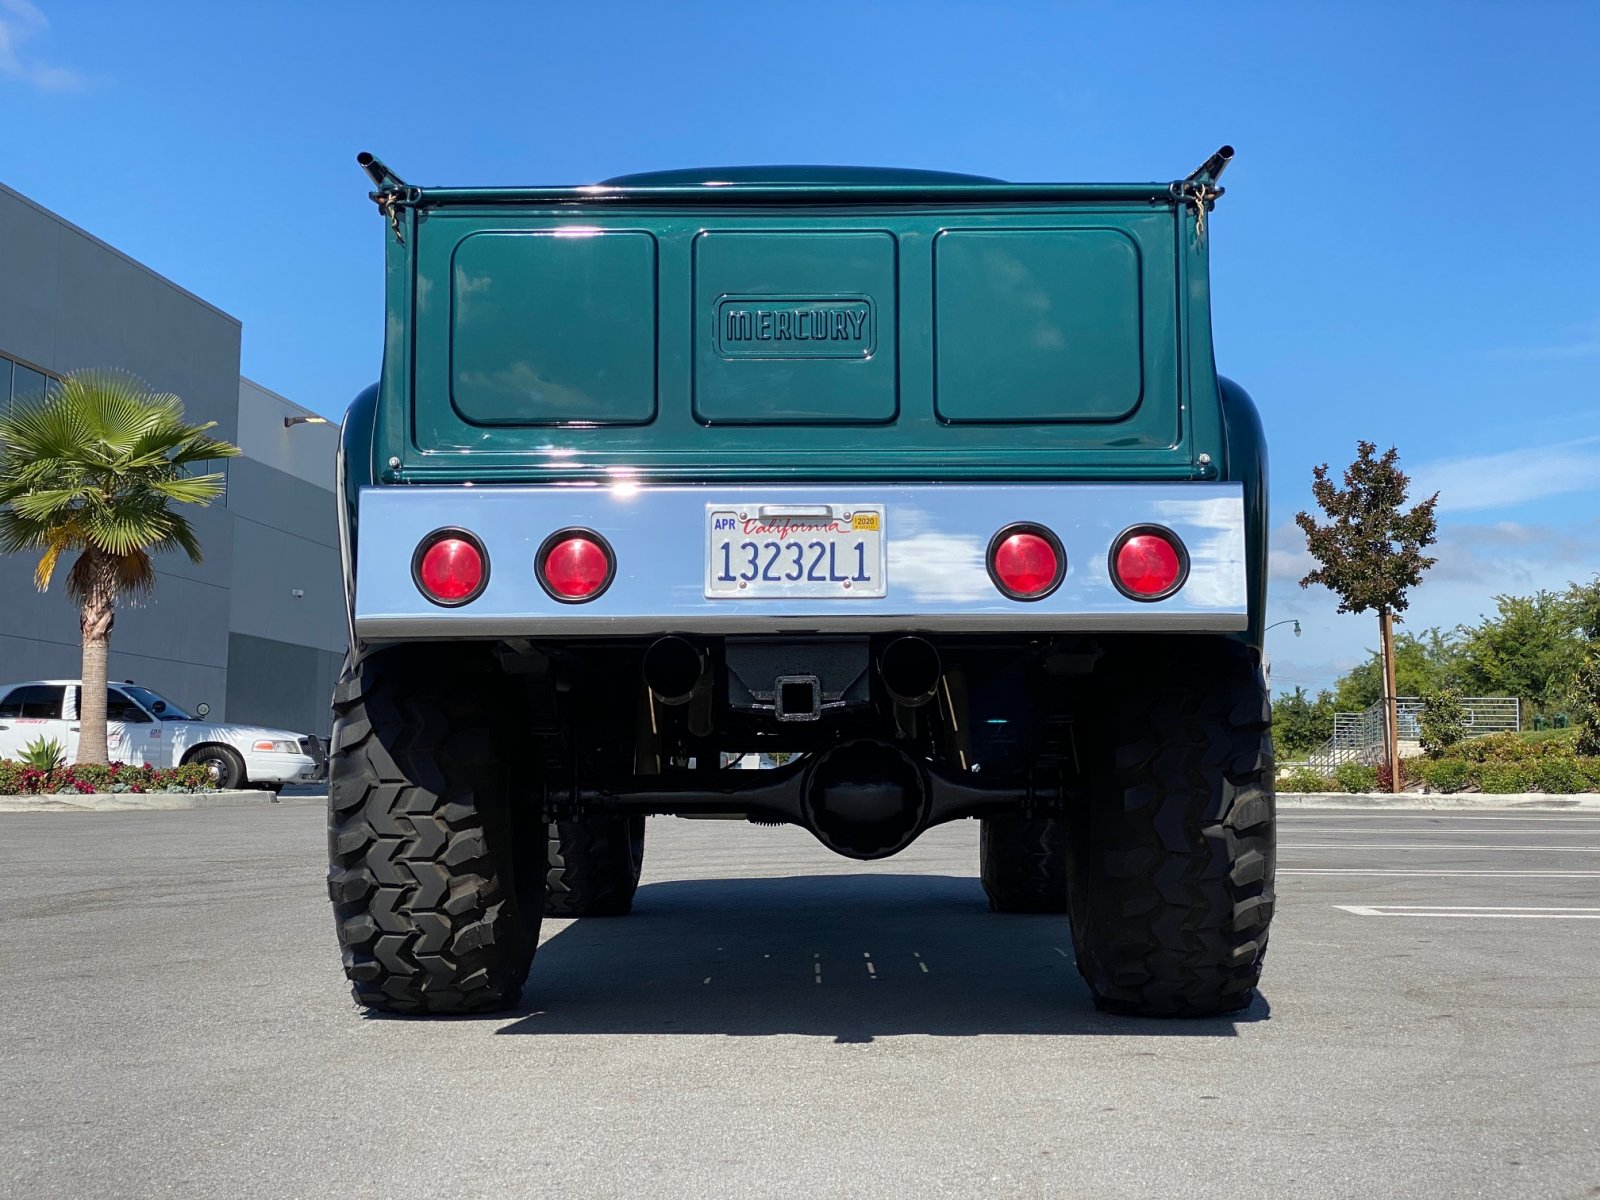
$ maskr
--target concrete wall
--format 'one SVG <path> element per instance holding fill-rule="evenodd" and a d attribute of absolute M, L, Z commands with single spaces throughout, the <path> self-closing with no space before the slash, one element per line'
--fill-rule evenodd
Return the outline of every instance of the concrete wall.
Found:
<path fill-rule="evenodd" d="M 182 396 L 191 419 L 217 422 L 216 435 L 239 444 L 247 456 L 227 462 L 227 498 L 188 513 L 206 554 L 200 565 L 170 554 L 158 557 L 156 596 L 117 614 L 110 660 L 112 678 L 134 678 L 188 706 L 207 702 L 214 717 L 282 725 L 300 732 L 327 733 L 329 696 L 344 646 L 332 487 L 336 429 L 326 425 L 283 426 L 283 417 L 309 411 L 239 376 L 241 323 L 106 244 L 0 184 L 0 353 L 58 376 L 95 366 L 131 370 L 154 388 Z M 81 659 L 76 608 L 64 597 L 64 567 L 46 594 L 31 582 L 36 555 L 0 556 L 0 683 L 30 678 L 79 676 Z"/>
<path fill-rule="evenodd" d="M 333 489 L 337 426 L 304 422 L 285 428 L 284 418 L 311 415 L 305 409 L 249 380 L 239 381 L 238 443 L 246 456 L 230 463 L 229 507 L 235 522 L 229 637 L 228 711 L 237 719 L 326 734 L 331 723 L 329 701 L 346 646 Z"/>

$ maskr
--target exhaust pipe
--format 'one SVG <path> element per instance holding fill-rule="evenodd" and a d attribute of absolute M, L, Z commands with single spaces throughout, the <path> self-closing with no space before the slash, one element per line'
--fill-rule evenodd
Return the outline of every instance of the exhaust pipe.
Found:
<path fill-rule="evenodd" d="M 680 706 L 690 701 L 708 670 L 705 652 L 683 637 L 670 635 L 658 639 L 648 647 L 643 660 L 643 672 L 645 681 L 655 699 L 663 705 Z"/>
<path fill-rule="evenodd" d="M 909 708 L 922 707 L 935 697 L 942 672 L 942 663 L 937 649 L 925 638 L 914 636 L 903 636 L 890 643 L 880 655 L 878 668 L 886 690 L 896 704 Z"/>

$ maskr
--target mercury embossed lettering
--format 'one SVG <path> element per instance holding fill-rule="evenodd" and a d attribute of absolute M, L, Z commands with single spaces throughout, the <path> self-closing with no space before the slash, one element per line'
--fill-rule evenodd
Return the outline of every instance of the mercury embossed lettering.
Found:
<path fill-rule="evenodd" d="M 715 316 L 716 348 L 722 358 L 869 358 L 875 350 L 876 335 L 873 303 L 866 297 L 778 296 L 722 296 L 717 303 Z"/>

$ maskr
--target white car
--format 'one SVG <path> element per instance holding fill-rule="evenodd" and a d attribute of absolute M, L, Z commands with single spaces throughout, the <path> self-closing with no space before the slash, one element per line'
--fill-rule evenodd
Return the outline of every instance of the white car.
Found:
<path fill-rule="evenodd" d="M 249 725 L 207 722 L 154 692 L 132 683 L 109 683 L 107 705 L 108 759 L 165 768 L 186 763 L 202 763 L 222 788 L 263 787 L 276 791 L 288 783 L 313 781 L 324 774 L 326 755 L 318 739 L 289 731 Z M 67 763 L 75 762 L 79 743 L 79 680 L 48 680 L 0 685 L 0 758 L 17 759 L 26 746 L 42 737 L 63 746 Z"/>

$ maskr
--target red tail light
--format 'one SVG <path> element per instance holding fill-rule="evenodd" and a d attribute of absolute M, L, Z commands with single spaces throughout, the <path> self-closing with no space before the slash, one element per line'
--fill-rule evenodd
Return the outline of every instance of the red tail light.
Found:
<path fill-rule="evenodd" d="M 413 559 L 413 577 L 420 591 L 433 603 L 449 607 L 466 604 L 480 595 L 488 580 L 488 560 L 481 544 L 474 535 L 460 529 L 441 529 L 430 534 L 419 545 Z"/>
<path fill-rule="evenodd" d="M 1039 600 L 1050 594 L 1060 585 L 1066 566 L 1066 556 L 1057 537 L 1045 527 L 1031 524 L 1016 524 L 1000 530 L 991 541 L 988 554 L 988 571 L 997 588 L 1008 597 L 1019 600 Z"/>
<path fill-rule="evenodd" d="M 560 602 L 577 603 L 592 600 L 605 591 L 615 575 L 615 559 L 610 547 L 597 533 L 583 529 L 568 529 L 552 535 L 541 546 L 536 559 L 536 575 L 547 593 Z"/>
<path fill-rule="evenodd" d="M 1180 539 L 1169 530 L 1155 525 L 1130 529 L 1120 536 L 1112 550 L 1112 577 L 1119 590 L 1134 600 L 1151 601 L 1166 598 L 1181 588 L 1186 579 L 1189 565 L 1187 553 Z"/>

